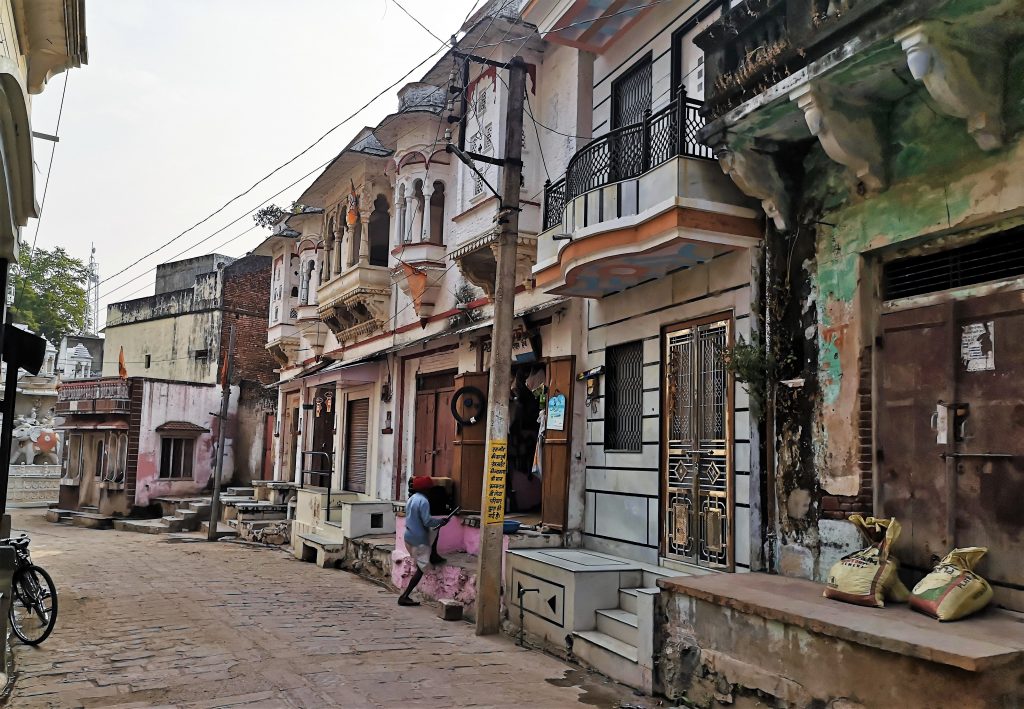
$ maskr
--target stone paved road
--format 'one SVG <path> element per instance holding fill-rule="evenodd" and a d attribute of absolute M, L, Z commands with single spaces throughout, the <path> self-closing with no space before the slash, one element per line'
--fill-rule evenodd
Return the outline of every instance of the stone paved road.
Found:
<path fill-rule="evenodd" d="M 281 551 L 224 542 L 172 541 L 158 535 L 89 530 L 48 524 L 39 510 L 14 511 L 14 529 L 30 532 L 34 560 L 53 574 L 60 595 L 58 623 L 53 635 L 39 648 L 15 645 L 16 683 L 9 705 L 16 708 L 129 707 L 608 707 L 648 705 L 626 689 L 534 651 L 519 650 L 507 637 L 477 638 L 470 623 L 444 622 L 429 608 L 398 608 L 394 594 L 346 572 L 318 569 Z"/>

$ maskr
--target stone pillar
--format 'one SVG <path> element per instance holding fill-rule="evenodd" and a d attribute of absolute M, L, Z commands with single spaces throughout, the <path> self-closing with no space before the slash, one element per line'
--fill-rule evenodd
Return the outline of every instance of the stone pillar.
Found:
<path fill-rule="evenodd" d="M 360 213 L 360 223 L 361 231 L 359 243 L 358 259 L 359 265 L 368 265 L 370 248 L 369 243 L 369 226 L 370 212 L 363 209 Z"/>
<path fill-rule="evenodd" d="M 408 242 L 412 241 L 412 231 L 415 220 L 415 200 L 414 196 L 410 195 L 405 198 L 406 206 L 404 210 L 403 229 L 403 242 Z"/>
<path fill-rule="evenodd" d="M 431 232 L 432 226 L 430 216 L 430 205 L 433 192 L 433 185 L 430 183 L 424 185 L 423 196 L 423 208 L 421 218 L 421 228 L 420 241 L 425 242 L 431 242 L 433 234 Z"/>

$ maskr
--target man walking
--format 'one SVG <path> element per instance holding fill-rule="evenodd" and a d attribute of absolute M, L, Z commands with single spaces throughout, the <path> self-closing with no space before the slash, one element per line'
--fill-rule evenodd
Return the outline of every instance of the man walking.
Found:
<path fill-rule="evenodd" d="M 435 518 L 431 516 L 429 499 L 425 493 L 433 487 L 433 480 L 428 475 L 410 478 L 409 489 L 410 495 L 406 505 L 404 540 L 409 554 L 416 564 L 416 570 L 407 587 L 398 599 L 398 604 L 402 606 L 419 606 L 419 602 L 411 600 L 411 594 L 422 578 L 425 569 L 428 565 L 441 563 L 445 561 L 437 552 L 438 529 L 449 521 L 451 517 Z"/>

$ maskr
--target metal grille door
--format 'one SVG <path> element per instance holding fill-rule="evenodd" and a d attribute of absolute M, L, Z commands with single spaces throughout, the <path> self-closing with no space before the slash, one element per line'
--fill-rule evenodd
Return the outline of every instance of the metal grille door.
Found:
<path fill-rule="evenodd" d="M 651 58 L 647 57 L 639 62 L 613 83 L 612 90 L 612 130 L 639 123 L 643 120 L 645 111 L 652 108 L 652 69 Z"/>
<path fill-rule="evenodd" d="M 733 562 L 732 487 L 733 470 L 728 389 L 729 378 L 721 355 L 731 342 L 729 319 L 677 329 L 667 334 L 665 344 L 666 380 L 664 390 L 665 432 L 663 518 L 663 550 L 666 557 L 721 569 L 731 569 Z"/>

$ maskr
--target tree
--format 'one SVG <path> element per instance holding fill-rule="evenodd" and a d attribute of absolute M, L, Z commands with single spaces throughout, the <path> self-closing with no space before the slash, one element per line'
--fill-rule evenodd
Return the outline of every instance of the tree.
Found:
<path fill-rule="evenodd" d="M 254 220 L 258 226 L 265 228 L 271 228 L 277 224 L 287 213 L 275 204 L 271 204 L 258 210 L 253 216 Z"/>
<path fill-rule="evenodd" d="M 11 269 L 11 279 L 15 287 L 15 299 L 8 312 L 8 321 L 21 323 L 47 338 L 52 343 L 57 345 L 65 334 L 81 332 L 85 329 L 87 308 L 86 288 L 89 272 L 86 265 L 59 246 L 51 250 L 38 248 L 30 254 L 30 246 L 22 241 L 20 249 L 22 263 Z"/>

